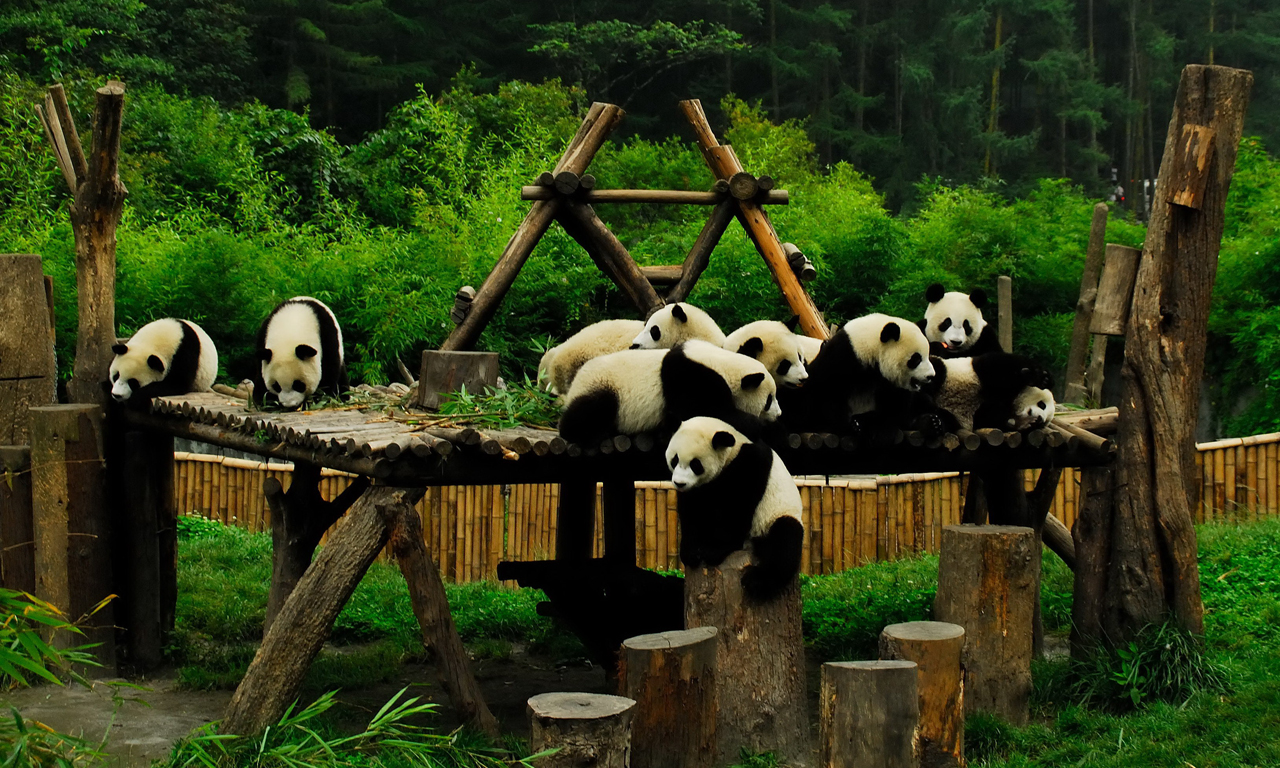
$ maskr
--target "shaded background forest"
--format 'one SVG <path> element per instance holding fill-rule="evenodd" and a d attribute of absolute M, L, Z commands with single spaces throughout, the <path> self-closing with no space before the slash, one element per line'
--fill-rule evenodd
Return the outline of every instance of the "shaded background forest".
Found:
<path fill-rule="evenodd" d="M 683 2 L 517 2 L 513 0 L 9 0 L 0 9 L 0 250 L 41 252 L 58 288 L 60 361 L 69 360 L 75 295 L 66 194 L 31 108 L 49 81 L 66 82 L 79 120 L 87 121 L 92 88 L 110 75 L 128 82 L 122 173 L 130 195 L 120 236 L 119 323 L 124 334 L 153 318 L 174 313 L 204 323 L 222 349 L 224 376 L 241 378 L 256 323 L 281 298 L 308 292 L 331 302 L 346 327 L 355 375 L 376 383 L 446 335 L 449 300 L 459 284 L 480 282 L 524 211 L 517 187 L 551 165 L 591 99 L 619 102 L 630 114 L 592 168 L 602 187 L 706 188 L 711 181 L 673 104 L 697 96 L 751 171 L 774 174 L 792 193 L 793 205 L 773 211 L 782 238 L 799 243 L 820 267 L 812 291 L 831 320 L 877 309 L 917 318 L 924 286 L 938 279 L 955 288 L 992 287 L 997 273 L 1014 276 L 1018 347 L 1060 370 L 1064 361 L 1092 203 L 1115 192 L 1110 241 L 1141 244 L 1145 180 L 1155 175 L 1179 71 L 1188 62 L 1211 62 L 1254 69 L 1255 89 L 1230 207 L 1212 327 L 1212 388 L 1227 433 L 1280 428 L 1280 173 L 1266 147 L 1277 146 L 1280 7 L 1261 0 L 1142 3 L 1132 0 L 907 0 L 899 3 L 726 0 Z M 564 233 L 553 227 L 481 343 L 503 353 L 508 377 L 530 370 L 543 345 L 595 319 L 632 312 Z M 692 297 L 728 326 L 787 313 L 757 255 L 734 226 Z M 605 207 L 600 211 L 642 263 L 678 263 L 701 225 L 702 210 Z"/>

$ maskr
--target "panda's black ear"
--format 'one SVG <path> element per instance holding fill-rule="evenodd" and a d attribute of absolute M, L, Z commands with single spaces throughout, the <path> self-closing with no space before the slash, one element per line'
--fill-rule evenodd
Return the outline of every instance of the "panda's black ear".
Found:
<path fill-rule="evenodd" d="M 115 355 L 123 355 L 127 353 L 128 349 L 127 345 L 119 343 L 112 345 L 112 350 Z"/>
<path fill-rule="evenodd" d="M 945 290 L 941 283 L 934 283 L 927 288 L 925 294 L 926 300 L 930 303 L 935 303 L 943 298 Z"/>
<path fill-rule="evenodd" d="M 157 355 L 149 355 L 147 362 L 148 366 L 159 373 L 163 373 L 165 368 L 163 361 Z"/>
<path fill-rule="evenodd" d="M 757 358 L 762 353 L 764 348 L 763 341 L 758 337 L 751 337 L 744 342 L 739 348 L 737 352 L 752 358 Z"/>
<path fill-rule="evenodd" d="M 259 352 L 258 356 L 261 362 L 267 363 L 271 362 L 273 355 L 272 349 L 265 348 Z"/>
<path fill-rule="evenodd" d="M 314 348 L 309 345 L 303 344 L 299 344 L 295 349 L 295 354 L 299 360 L 308 360 L 315 356 L 317 352 Z"/>
<path fill-rule="evenodd" d="M 746 375 L 741 380 L 741 386 L 743 390 L 753 390 L 759 387 L 763 382 L 766 374 L 761 372 Z"/>
<path fill-rule="evenodd" d="M 688 322 L 688 316 L 680 304 L 672 305 L 672 311 L 671 313 L 673 317 L 682 322 Z"/>
<path fill-rule="evenodd" d="M 887 343 L 901 339 L 901 330 L 897 323 L 891 322 L 885 325 L 881 332 L 880 337 L 881 343 Z"/>
<path fill-rule="evenodd" d="M 970 300 L 977 308 L 982 309 L 987 305 L 988 299 L 986 292 L 982 288 L 977 288 L 972 291 L 969 296 Z"/>
<path fill-rule="evenodd" d="M 736 443 L 736 438 L 731 433 L 723 431 L 718 431 L 713 435 L 712 442 L 713 448 L 722 449 L 734 446 Z"/>

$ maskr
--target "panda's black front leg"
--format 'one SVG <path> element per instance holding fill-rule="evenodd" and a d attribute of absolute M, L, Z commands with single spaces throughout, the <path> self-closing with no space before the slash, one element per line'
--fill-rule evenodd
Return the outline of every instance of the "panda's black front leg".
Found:
<path fill-rule="evenodd" d="M 803 527 L 800 521 L 789 516 L 777 519 L 765 535 L 751 539 L 753 564 L 744 569 L 742 577 L 743 590 L 751 597 L 758 600 L 766 600 L 776 596 L 789 586 L 800 570 L 803 540 Z"/>

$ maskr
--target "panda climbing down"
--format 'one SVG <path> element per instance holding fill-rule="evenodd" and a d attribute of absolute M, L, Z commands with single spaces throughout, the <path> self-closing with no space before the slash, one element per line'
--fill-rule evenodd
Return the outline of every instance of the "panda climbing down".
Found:
<path fill-rule="evenodd" d="M 611 319 L 597 322 L 587 326 L 544 354 L 538 368 L 540 385 L 554 394 L 562 395 L 567 393 L 577 372 L 587 361 L 606 354 L 629 349 L 645 325 L 640 320 Z"/>
<path fill-rule="evenodd" d="M 218 357 L 214 343 L 201 327 L 190 321 L 165 317 L 147 324 L 137 331 L 126 343 L 113 345 L 112 350 L 115 354 L 109 369 L 111 395 L 116 402 L 140 401 L 155 397 L 178 395 L 209 390 L 218 371 Z"/>
<path fill-rule="evenodd" d="M 724 345 L 725 349 L 759 360 L 769 372 L 779 388 L 801 386 L 808 377 L 801 339 L 805 338 L 795 334 L 782 323 L 775 321 L 756 321 L 743 326 L 727 336 Z"/>
<path fill-rule="evenodd" d="M 716 416 L 750 430 L 761 422 L 774 422 L 780 414 L 775 385 L 761 363 L 704 341 L 690 340 L 670 350 L 628 350 L 595 358 L 582 366 L 568 392 L 559 427 L 563 439 L 588 445 L 619 433 L 630 434 L 663 428 L 674 430 L 686 418 L 702 415 Z"/>
<path fill-rule="evenodd" d="M 639 333 L 633 338 L 632 349 L 669 349 L 686 340 L 699 339 L 723 347 L 725 342 L 725 335 L 716 322 L 705 311 L 686 303 L 676 303 L 661 307 L 650 316 Z"/>
<path fill-rule="evenodd" d="M 981 289 L 976 289 L 968 295 L 960 292 L 945 292 L 942 284 L 936 283 L 929 286 L 925 295 L 928 305 L 920 325 L 929 341 L 938 345 L 940 357 L 951 357 L 973 356 L 1002 351 L 996 329 L 985 321 L 982 310 L 987 305 L 987 294 Z"/>
<path fill-rule="evenodd" d="M 947 359 L 935 358 L 936 375 L 927 391 L 937 409 L 934 413 L 940 420 L 927 425 L 921 424 L 923 430 L 934 435 L 949 431 L 994 428 L 1004 430 L 1023 430 L 1043 427 L 1053 419 L 1056 405 L 1052 390 L 1052 377 L 1047 371 L 1026 358 L 1018 355 L 998 352 L 978 356 Z"/>
<path fill-rule="evenodd" d="M 259 406 L 273 399 L 283 408 L 297 409 L 318 393 L 339 397 L 347 390 L 342 333 L 334 313 L 322 302 L 312 297 L 298 296 L 281 303 L 262 323 L 256 341 L 256 356 L 260 364 L 254 376 L 253 400 Z"/>
<path fill-rule="evenodd" d="M 792 583 L 800 569 L 804 532 L 801 520 L 802 500 L 793 478 L 777 454 L 763 443 L 752 441 L 729 424 L 711 417 L 697 417 L 684 421 L 669 442 L 665 455 L 678 494 L 678 515 L 681 527 L 680 558 L 687 568 L 718 567 L 732 552 L 749 547 L 753 563 L 744 570 L 742 580 L 744 591 L 756 600 L 774 597 Z"/>

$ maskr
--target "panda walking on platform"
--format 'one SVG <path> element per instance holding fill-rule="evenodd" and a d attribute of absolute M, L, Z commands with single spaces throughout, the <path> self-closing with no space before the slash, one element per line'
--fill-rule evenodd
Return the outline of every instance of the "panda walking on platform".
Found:
<path fill-rule="evenodd" d="M 269 400 L 274 400 L 285 409 L 300 408 L 318 392 L 340 398 L 347 389 L 342 333 L 334 313 L 322 302 L 309 296 L 298 296 L 279 304 L 261 325 L 256 342 L 256 354 L 259 364 L 254 377 L 253 400 L 259 407 Z"/>

